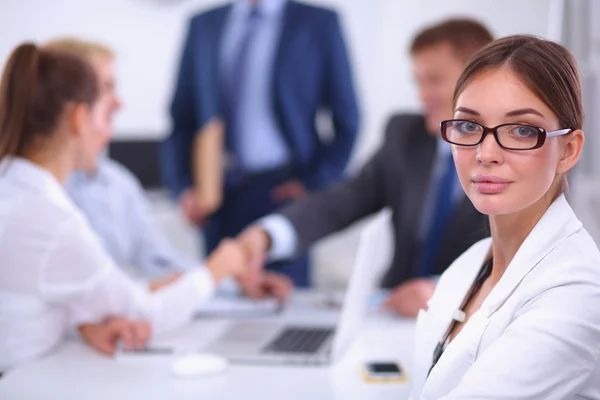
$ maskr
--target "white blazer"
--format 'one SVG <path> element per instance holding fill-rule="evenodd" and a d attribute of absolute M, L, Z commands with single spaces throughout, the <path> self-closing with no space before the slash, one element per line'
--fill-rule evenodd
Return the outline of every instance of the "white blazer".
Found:
<path fill-rule="evenodd" d="M 568 399 L 600 399 L 600 252 L 562 195 L 550 207 L 523 243 L 497 285 L 455 338 L 448 346 L 428 377 L 427 373 L 432 364 L 434 349 L 444 334 L 479 271 L 491 245 L 491 239 L 485 239 L 475 244 L 452 264 L 442 276 L 426 311 L 420 312 L 417 322 L 412 379 L 412 399 L 431 400 L 436 399 L 524 399 L 537 400 Z"/>

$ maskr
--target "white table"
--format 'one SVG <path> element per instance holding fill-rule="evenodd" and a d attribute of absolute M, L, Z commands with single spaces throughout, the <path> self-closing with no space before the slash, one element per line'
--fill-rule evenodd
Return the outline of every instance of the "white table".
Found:
<path fill-rule="evenodd" d="M 79 342 L 67 342 L 51 355 L 40 360 L 21 366 L 0 379 L 0 399 L 100 399 L 104 400 L 131 399 L 195 399 L 274 399 L 289 400 L 350 399 L 404 399 L 408 397 L 410 381 L 410 366 L 414 323 L 382 312 L 373 312 L 368 316 L 363 327 L 341 361 L 330 367 L 303 367 L 232 365 L 226 373 L 217 376 L 188 379 L 175 378 L 168 372 L 173 356 L 157 355 L 126 359 L 111 359 L 98 354 Z M 156 344 L 175 346 L 179 349 L 201 349 L 227 328 L 231 320 L 211 318 L 198 320 L 186 328 L 161 340 Z M 315 293 L 298 293 L 282 314 L 267 319 L 310 321 L 335 321 L 339 312 L 324 307 L 323 295 Z M 379 384 L 367 383 L 362 379 L 360 368 L 365 360 L 398 360 L 408 369 L 409 381 L 401 384 Z"/>

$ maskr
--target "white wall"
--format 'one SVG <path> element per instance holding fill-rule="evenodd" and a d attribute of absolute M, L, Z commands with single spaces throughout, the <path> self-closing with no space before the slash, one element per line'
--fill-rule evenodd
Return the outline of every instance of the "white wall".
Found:
<path fill-rule="evenodd" d="M 168 131 L 169 123 L 167 109 L 187 18 L 193 13 L 223 2 L 218 0 L 0 0 L 0 65 L 4 63 L 12 48 L 24 40 L 44 41 L 57 36 L 72 35 L 103 41 L 116 49 L 119 57 L 118 71 L 119 87 L 125 106 L 115 120 L 117 137 L 161 137 Z M 497 36 L 525 32 L 543 35 L 546 31 L 549 2 L 545 0 L 511 0 L 482 2 L 478 0 L 435 0 L 419 1 L 397 0 L 313 0 L 309 2 L 333 6 L 341 12 L 349 45 L 362 106 L 363 126 L 355 160 L 360 162 L 378 145 L 386 116 L 398 109 L 418 109 L 418 103 L 411 79 L 410 66 L 406 51 L 412 35 L 425 24 L 450 16 L 459 15 L 474 16 L 490 26 Z"/>
<path fill-rule="evenodd" d="M 101 41 L 113 47 L 118 54 L 118 87 L 125 106 L 115 120 L 117 136 L 121 138 L 163 137 L 169 128 L 167 110 L 187 19 L 191 14 L 223 2 L 216 0 L 0 0 L 0 65 L 4 63 L 10 52 L 17 44 L 25 40 L 44 41 L 61 35 L 74 35 Z M 342 16 L 362 109 L 363 125 L 351 167 L 361 164 L 379 145 L 384 124 L 388 115 L 398 110 L 418 110 L 418 102 L 412 82 L 407 49 L 414 33 L 424 25 L 452 16 L 473 16 L 488 25 L 496 36 L 518 33 L 546 34 L 551 3 L 547 0 L 508 0 L 498 1 L 462 0 L 308 0 L 312 3 L 326 4 L 339 10 Z M 340 287 L 346 282 L 354 255 L 352 249 L 357 247 L 358 227 L 336 235 L 320 243 L 313 251 L 316 283 L 322 287 Z M 184 223 L 177 212 L 162 209 L 155 212 L 158 221 L 177 247 L 193 255 L 198 255 L 196 231 Z"/>

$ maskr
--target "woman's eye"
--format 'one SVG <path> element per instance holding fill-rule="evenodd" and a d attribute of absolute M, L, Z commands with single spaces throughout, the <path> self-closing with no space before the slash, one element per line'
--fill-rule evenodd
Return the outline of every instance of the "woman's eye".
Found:
<path fill-rule="evenodd" d="M 474 123 L 466 121 L 462 122 L 457 122 L 457 127 L 459 131 L 467 133 L 477 131 L 478 129 L 478 125 Z"/>
<path fill-rule="evenodd" d="M 537 136 L 538 132 L 535 128 L 523 126 L 515 126 L 511 131 L 513 135 L 520 137 L 530 137 Z"/>

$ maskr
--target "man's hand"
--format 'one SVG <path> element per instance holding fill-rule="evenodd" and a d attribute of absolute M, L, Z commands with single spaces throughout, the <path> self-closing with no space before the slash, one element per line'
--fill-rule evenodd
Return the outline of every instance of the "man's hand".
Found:
<path fill-rule="evenodd" d="M 295 180 L 290 180 L 275 188 L 271 193 L 272 198 L 277 202 L 284 202 L 288 200 L 296 200 L 301 198 L 305 196 L 307 192 L 302 182 Z"/>
<path fill-rule="evenodd" d="M 248 277 L 242 277 L 237 280 L 244 295 L 250 298 L 257 299 L 264 299 L 270 296 L 275 297 L 281 304 L 286 300 L 293 288 L 293 284 L 290 278 L 282 274 L 274 272 L 264 272 L 259 275 L 258 279 L 248 279 Z"/>
<path fill-rule="evenodd" d="M 194 189 L 190 188 L 182 192 L 179 200 L 181 209 L 183 214 L 187 221 L 193 224 L 199 225 L 205 220 L 206 216 L 201 209 Z"/>
<path fill-rule="evenodd" d="M 427 302 L 431 297 L 435 289 L 435 284 L 433 280 L 424 278 L 420 278 L 410 280 L 399 285 L 395 288 L 385 302 L 384 307 L 392 310 L 405 317 L 416 318 L 420 309 L 427 309 Z"/>
<path fill-rule="evenodd" d="M 236 241 L 242 246 L 246 255 L 251 272 L 257 273 L 263 269 L 267 259 L 267 255 L 271 245 L 271 239 L 268 233 L 258 225 L 252 225 L 239 234 Z M 253 277 L 258 279 L 258 274 Z"/>
<path fill-rule="evenodd" d="M 97 350 L 108 355 L 114 355 L 119 341 L 123 342 L 125 348 L 130 350 L 144 348 L 151 336 L 151 327 L 149 323 L 138 321 L 130 321 L 126 319 L 118 317 L 110 317 L 102 323 L 94 324 L 86 324 L 78 327 L 79 333 L 86 343 Z"/>
<path fill-rule="evenodd" d="M 215 282 L 218 286 L 222 279 L 228 276 L 240 277 L 249 273 L 249 260 L 245 248 L 238 243 L 238 241 L 231 239 L 224 239 L 214 251 L 209 256 L 205 262 L 205 264 L 213 276 Z"/>

